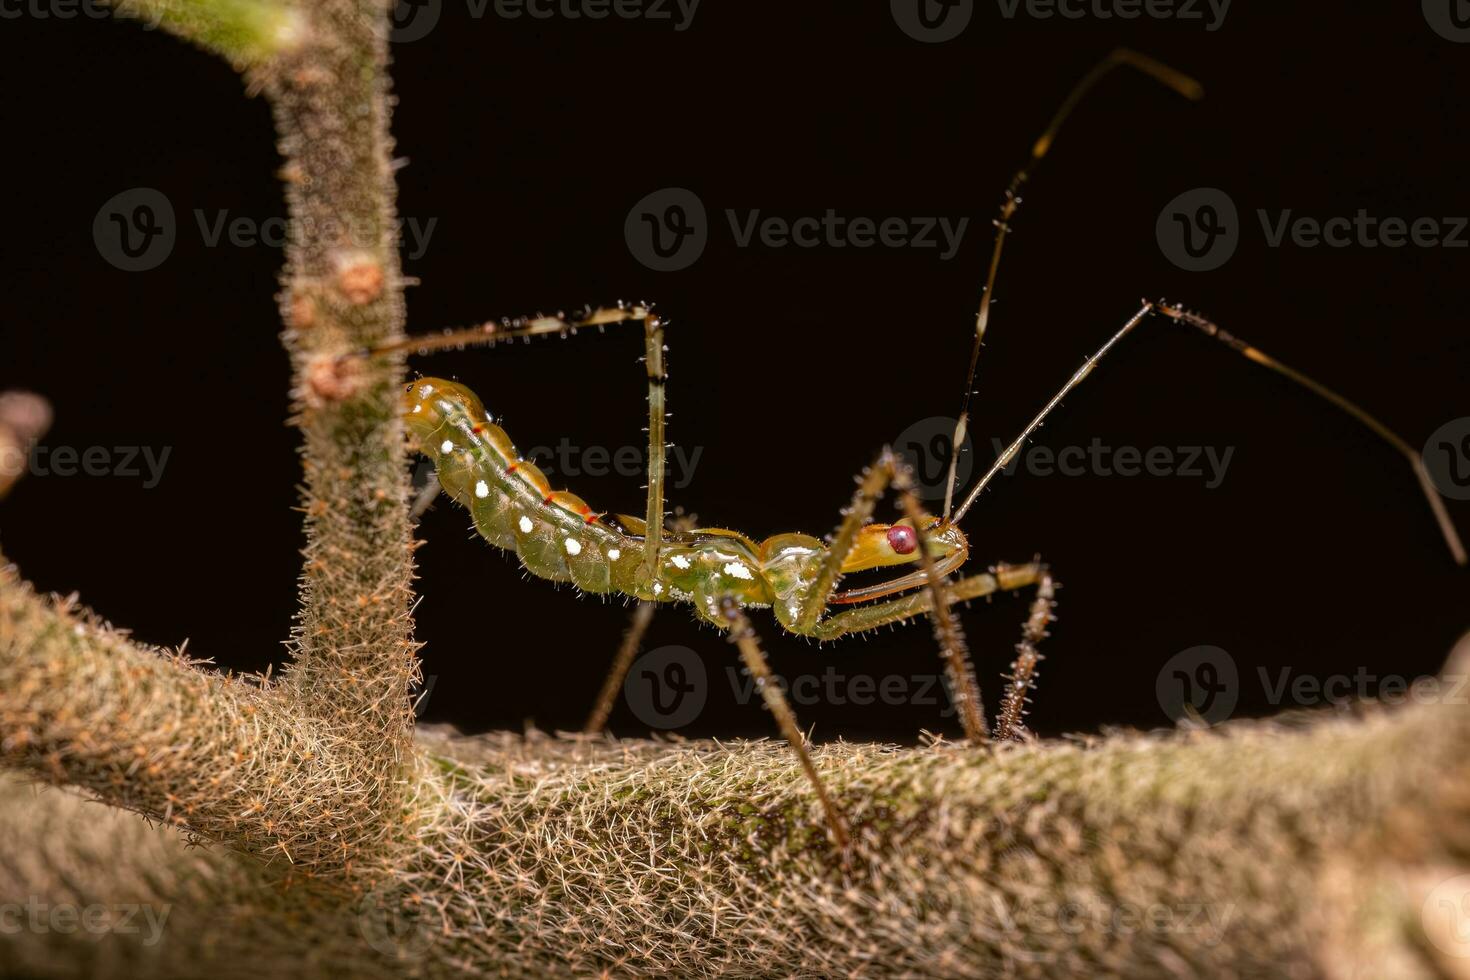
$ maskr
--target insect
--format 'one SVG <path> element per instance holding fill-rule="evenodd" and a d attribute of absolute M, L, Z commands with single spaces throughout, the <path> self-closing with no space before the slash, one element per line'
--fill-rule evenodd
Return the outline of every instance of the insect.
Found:
<path fill-rule="evenodd" d="M 405 340 L 368 353 L 427 352 L 629 323 L 643 326 L 649 410 L 649 461 L 646 509 L 642 516 L 600 513 L 571 492 L 555 490 L 534 463 L 523 458 L 471 389 L 451 380 L 426 376 L 408 385 L 401 396 L 404 422 L 418 449 L 433 460 L 441 489 L 470 512 L 477 531 L 493 545 L 514 552 L 530 574 L 596 594 L 617 593 L 637 601 L 636 611 L 586 728 L 601 731 L 657 604 L 689 605 L 698 618 L 727 631 L 819 796 L 836 843 L 845 848 L 849 834 L 840 811 L 825 790 L 789 706 L 771 676 L 746 610 L 768 608 L 782 629 L 824 642 L 924 615 L 930 617 L 964 732 L 972 742 L 1023 738 L 1022 718 L 1054 607 L 1056 582 L 1040 559 L 949 579 L 967 564 L 971 548 L 959 524 L 986 487 L 1032 437 L 1044 420 L 1132 331 L 1151 319 L 1187 326 L 1305 387 L 1352 415 L 1410 460 L 1457 562 L 1466 563 L 1463 547 L 1414 449 L 1357 406 L 1177 304 L 1148 300 L 1065 382 L 955 506 L 956 462 L 951 460 L 942 514 L 921 511 L 905 464 L 885 448 L 859 478 L 859 488 L 830 538 L 788 532 L 758 542 L 736 531 L 665 521 L 665 323 L 650 305 L 621 305 L 491 324 Z M 1107 56 L 1073 88 L 1005 192 L 977 318 L 966 386 L 952 446 L 963 443 L 981 345 L 989 323 L 1000 257 L 1029 174 L 1048 152 L 1068 115 L 1097 80 L 1117 66 L 1133 68 L 1183 95 L 1198 98 L 1198 83 L 1151 59 L 1124 49 Z M 989 728 L 953 605 L 979 597 L 1030 588 L 1036 589 L 994 728 Z M 893 524 L 873 521 L 877 502 L 892 489 L 906 513 Z M 898 573 L 858 587 L 842 587 L 849 574 L 883 569 Z"/>

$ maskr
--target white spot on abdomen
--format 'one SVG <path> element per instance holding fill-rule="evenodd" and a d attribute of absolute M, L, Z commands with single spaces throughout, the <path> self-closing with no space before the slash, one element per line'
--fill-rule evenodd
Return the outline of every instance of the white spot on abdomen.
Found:
<path fill-rule="evenodd" d="M 742 563 L 737 561 L 733 561 L 726 564 L 723 569 L 725 575 L 746 580 L 752 580 L 753 576 L 749 568 Z"/>
<path fill-rule="evenodd" d="M 488 484 L 482 479 L 475 484 L 475 496 L 482 499 L 488 496 L 489 492 Z"/>
<path fill-rule="evenodd" d="M 568 554 L 572 556 L 576 556 L 580 554 L 582 550 L 582 546 L 580 542 L 568 537 L 565 541 L 565 548 Z"/>
<path fill-rule="evenodd" d="M 441 453 L 447 454 L 453 451 L 454 447 L 452 440 L 446 439 L 441 445 Z"/>
<path fill-rule="evenodd" d="M 678 569 L 687 569 L 691 566 L 688 558 L 683 555 L 676 554 L 676 555 L 671 556 L 671 561 Z"/>
<path fill-rule="evenodd" d="M 530 518 L 524 515 L 519 518 L 518 524 L 521 531 L 528 534 L 532 532 L 534 525 Z"/>
<path fill-rule="evenodd" d="M 611 560 L 615 561 L 620 559 L 621 555 L 620 549 L 616 548 L 612 548 L 607 551 L 607 557 Z"/>

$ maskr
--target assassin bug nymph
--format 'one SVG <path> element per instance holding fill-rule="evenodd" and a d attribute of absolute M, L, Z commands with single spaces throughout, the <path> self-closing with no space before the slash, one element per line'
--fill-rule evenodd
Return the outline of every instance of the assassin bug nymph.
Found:
<path fill-rule="evenodd" d="M 356 356 L 460 348 L 634 321 L 643 325 L 649 409 L 649 467 L 645 516 L 601 515 L 572 493 L 553 490 L 535 463 L 525 460 L 468 387 L 446 379 L 422 378 L 405 387 L 402 413 L 412 441 L 434 461 L 441 488 L 470 511 L 477 530 L 494 545 L 515 552 L 528 572 L 551 581 L 568 581 L 586 592 L 621 594 L 638 601 L 631 622 L 586 728 L 601 731 L 657 603 L 689 603 L 698 617 L 728 632 L 817 792 L 838 846 L 845 847 L 849 836 L 841 812 L 827 793 L 779 686 L 775 685 L 744 609 L 769 608 L 785 631 L 825 641 L 928 614 L 966 737 L 975 743 L 1024 737 L 1021 720 L 1054 604 L 1055 582 L 1039 559 L 950 580 L 969 558 L 969 544 L 958 524 L 996 474 L 1001 472 L 1061 401 L 1135 328 L 1152 317 L 1191 327 L 1325 398 L 1363 423 L 1410 460 L 1456 561 L 1465 565 L 1466 554 L 1416 451 L 1357 406 L 1176 304 L 1147 301 L 1075 372 L 954 508 L 955 468 L 951 462 L 942 517 L 921 512 L 905 465 L 886 448 L 865 472 L 836 532 L 827 539 L 789 532 L 757 542 L 736 531 L 665 522 L 665 324 L 649 305 L 623 305 L 484 325 L 409 339 Z M 1084 94 L 1113 67 L 1132 67 L 1190 99 L 1201 95 L 1196 82 L 1149 58 L 1121 49 L 1104 59 L 1072 89 L 1005 192 L 977 319 L 964 399 L 953 444 L 962 444 L 980 349 L 988 323 L 1001 253 L 1028 174 L 1048 152 L 1061 125 Z M 988 731 L 979 692 L 953 604 L 1030 587 L 1037 589 L 993 730 Z M 905 574 L 855 588 L 839 588 L 847 573 L 909 565 Z M 906 515 L 894 524 L 873 522 L 876 503 L 889 488 L 896 491 Z"/>

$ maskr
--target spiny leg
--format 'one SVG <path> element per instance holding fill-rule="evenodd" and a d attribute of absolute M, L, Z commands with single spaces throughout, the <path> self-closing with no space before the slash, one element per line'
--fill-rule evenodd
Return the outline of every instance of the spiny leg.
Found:
<path fill-rule="evenodd" d="M 635 607 L 622 641 L 592 710 L 584 726 L 584 732 L 591 734 L 603 731 L 634 658 L 639 650 L 657 605 L 649 601 L 639 601 Z"/>
<path fill-rule="evenodd" d="M 664 322 L 648 305 L 620 305 L 613 307 L 588 308 L 573 317 L 563 313 L 511 321 L 492 321 L 472 327 L 406 339 L 368 353 L 376 355 L 404 350 L 424 354 L 435 351 L 493 344 L 535 336 L 575 333 L 579 328 L 598 327 L 627 322 L 641 322 L 644 328 L 645 348 L 644 362 L 648 385 L 649 425 L 649 460 L 644 537 L 644 560 L 640 580 L 649 589 L 656 573 L 664 520 L 664 473 L 666 464 Z M 605 728 L 619 690 L 652 618 L 654 603 L 644 600 L 638 603 L 584 730 L 597 733 Z"/>
<path fill-rule="evenodd" d="M 885 449 L 874 464 L 866 469 L 859 479 L 859 485 L 850 505 L 843 513 L 843 520 L 829 543 L 822 565 L 807 594 L 800 612 L 791 628 L 793 632 L 806 635 L 815 631 L 840 578 L 841 568 L 853 548 L 860 530 L 871 518 L 877 502 L 895 473 L 895 462 L 891 451 Z"/>
<path fill-rule="evenodd" d="M 951 513 L 958 463 L 958 450 L 965 440 L 979 357 L 988 324 L 1003 246 L 1011 230 L 1010 221 L 1022 202 L 1020 191 L 1032 172 L 1048 152 L 1063 124 L 1075 107 L 1099 80 L 1115 68 L 1125 66 L 1138 70 L 1187 98 L 1197 101 L 1203 94 L 1198 82 L 1149 57 L 1121 47 L 1109 54 L 1075 85 L 1056 112 L 1042 135 L 1034 142 L 1029 160 L 1015 175 L 1005 191 L 999 214 L 995 222 L 996 234 L 975 325 L 975 335 L 961 408 L 953 438 L 943 513 L 947 517 Z"/>
<path fill-rule="evenodd" d="M 1036 668 L 1042 657 L 1038 650 L 1039 643 L 1048 635 L 1047 626 L 1054 620 L 1055 594 L 1056 585 L 1050 573 L 1043 571 L 1027 620 L 1023 626 L 1021 641 L 1016 646 L 1017 656 L 1012 665 L 996 726 L 994 736 L 997 741 L 1021 740 L 1026 736 L 1022 721 L 1029 692 L 1034 689 Z"/>
<path fill-rule="evenodd" d="M 845 851 L 849 845 L 849 834 L 845 820 L 831 799 L 806 747 L 801 731 L 780 687 L 772 681 L 772 675 L 753 628 L 740 606 L 733 598 L 726 596 L 720 600 L 720 612 L 729 624 L 731 641 L 738 646 L 743 661 L 784 736 L 796 753 L 807 777 L 813 786 L 827 817 L 833 837 L 839 848 Z"/>
<path fill-rule="evenodd" d="M 919 560 L 930 602 L 929 616 L 948 678 L 951 697 L 968 740 L 978 745 L 988 740 L 983 704 L 973 664 L 969 656 L 965 637 L 949 598 L 947 577 L 937 571 L 925 526 L 927 522 L 912 488 L 912 478 L 906 466 L 899 464 L 895 465 L 894 482 L 906 514 L 915 527 Z"/>
<path fill-rule="evenodd" d="M 556 334 L 567 335 L 581 329 L 634 321 L 643 323 L 645 338 L 645 366 L 648 384 L 649 425 L 649 463 L 642 579 L 645 587 L 651 587 L 656 571 L 664 524 L 665 416 L 665 389 L 666 378 L 663 319 L 647 304 L 620 304 L 615 307 L 588 308 L 575 315 L 562 313 L 505 321 L 491 321 L 472 327 L 448 330 L 438 334 L 409 337 L 395 343 L 367 351 L 358 356 L 376 356 L 397 352 L 431 353 L 435 351 L 496 344 L 516 339 Z"/>
<path fill-rule="evenodd" d="M 934 602 L 929 591 L 917 591 L 889 601 L 854 607 L 821 620 L 811 635 L 822 642 L 904 621 L 929 612 Z M 990 573 L 979 573 L 946 585 L 947 602 L 952 605 L 1004 591 L 1015 591 L 1037 584 L 1046 569 L 1040 562 L 1033 562 L 1020 565 L 998 565 Z"/>

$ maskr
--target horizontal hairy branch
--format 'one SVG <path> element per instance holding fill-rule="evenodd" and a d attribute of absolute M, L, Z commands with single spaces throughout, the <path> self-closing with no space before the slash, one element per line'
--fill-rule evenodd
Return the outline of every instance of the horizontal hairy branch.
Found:
<path fill-rule="evenodd" d="M 21 768 L 47 781 L 81 787 L 100 799 L 264 858 L 279 858 L 309 867 L 340 867 L 364 846 L 387 833 L 381 819 L 389 787 L 371 780 L 376 770 L 365 762 L 366 750 L 340 738 L 301 711 L 285 689 L 201 669 L 181 654 L 141 647 L 70 602 L 40 598 L 0 558 L 0 763 Z"/>
<path fill-rule="evenodd" d="M 103 835 L 142 831 L 82 821 L 77 803 L 58 793 L 31 800 L 14 787 L 0 794 L 0 831 L 48 854 L 21 867 L 0 861 L 0 890 L 85 904 L 157 881 L 151 902 L 173 910 L 162 940 L 150 948 L 121 936 L 60 950 L 78 970 L 99 971 L 100 957 L 159 975 L 229 972 L 230 957 L 249 949 L 252 969 L 280 976 L 641 975 L 1240 976 L 1405 978 L 1464 975 L 1455 933 L 1423 908 L 1470 868 L 1470 710 L 1460 704 L 1422 703 L 1396 710 L 1317 714 L 1208 732 L 1138 735 L 978 748 L 951 744 L 913 749 L 839 744 L 818 748 L 814 757 L 854 825 L 855 850 L 837 853 L 822 828 L 820 809 L 791 753 L 771 743 L 660 743 L 420 732 L 414 808 L 425 822 L 414 848 L 361 897 L 333 904 L 318 893 L 268 889 L 251 867 L 211 851 L 183 850 L 162 830 L 139 854 L 107 847 Z M 55 937 L 37 935 L 2 953 L 27 966 L 58 953 Z"/>

